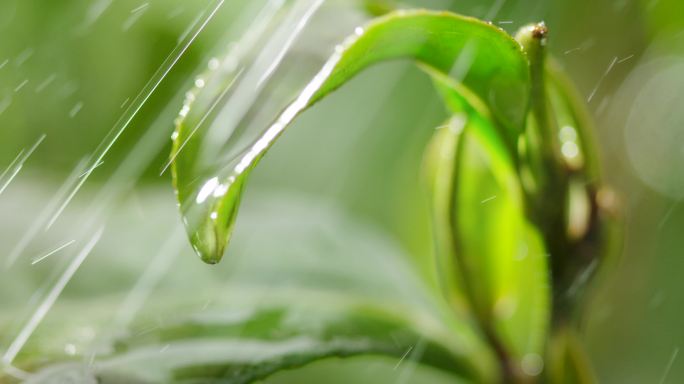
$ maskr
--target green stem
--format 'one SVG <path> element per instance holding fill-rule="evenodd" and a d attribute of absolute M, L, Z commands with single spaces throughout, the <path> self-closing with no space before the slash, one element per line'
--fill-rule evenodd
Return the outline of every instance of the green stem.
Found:
<path fill-rule="evenodd" d="M 559 130 L 548 92 L 548 80 L 558 86 L 557 74 L 548 68 L 545 58 L 546 27 L 541 23 L 522 30 L 517 37 L 530 59 L 531 87 L 531 100 L 529 121 L 524 137 L 525 143 L 523 156 L 529 161 L 533 183 L 526 190 L 527 209 L 531 220 L 541 229 L 550 255 L 551 272 L 553 285 L 552 326 L 547 348 L 545 381 L 551 383 L 595 383 L 590 363 L 574 331 L 577 320 L 577 295 L 569 293 L 577 289 L 576 285 L 587 279 L 584 275 L 593 273 L 591 266 L 601 252 L 600 243 L 602 237 L 600 211 L 596 198 L 597 190 L 595 186 L 598 172 L 593 158 L 580 169 L 571 169 L 566 163 L 561 153 L 558 134 Z M 579 182 L 587 193 L 589 202 L 589 220 L 585 234 L 579 239 L 572 240 L 568 234 L 569 200 L 570 184 Z M 584 127 L 575 127 L 579 133 L 583 151 L 593 156 L 594 152 Z M 576 120 L 587 116 L 575 116 Z M 582 110 L 574 106 L 573 110 Z M 547 80 L 549 71 L 551 78 Z"/>
<path fill-rule="evenodd" d="M 532 182 L 525 187 L 528 214 L 533 222 L 541 229 L 550 254 L 551 272 L 553 284 L 553 323 L 558 317 L 563 318 L 567 316 L 566 293 L 571 283 L 567 278 L 566 262 L 572 258 L 572 247 L 566 233 L 566 220 L 568 213 L 567 205 L 570 174 L 561 156 L 557 125 L 555 120 L 547 91 L 546 76 L 545 47 L 548 30 L 543 23 L 523 28 L 516 37 L 523 46 L 530 62 L 531 88 L 531 103 L 527 129 L 524 134 L 523 156 L 527 158 Z"/>

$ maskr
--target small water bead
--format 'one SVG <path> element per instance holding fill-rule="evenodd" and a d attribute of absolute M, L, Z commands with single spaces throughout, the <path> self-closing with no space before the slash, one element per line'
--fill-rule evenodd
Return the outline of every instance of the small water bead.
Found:
<path fill-rule="evenodd" d="M 465 127 L 467 122 L 467 118 L 465 115 L 461 114 L 455 114 L 449 121 L 448 125 L 448 129 L 455 134 L 460 134 L 463 130 Z"/>
<path fill-rule="evenodd" d="M 217 58 L 211 58 L 208 63 L 208 68 L 211 70 L 215 70 L 219 68 L 220 62 Z"/>
<path fill-rule="evenodd" d="M 190 106 L 186 104 L 181 108 L 181 110 L 179 113 L 179 117 L 182 118 L 186 117 L 190 110 Z"/>
<path fill-rule="evenodd" d="M 234 180 L 234 177 L 229 178 L 229 179 L 227 184 L 220 184 L 215 188 L 213 193 L 213 197 L 217 198 L 223 196 L 228 191 L 230 183 L 231 185 Z"/>
<path fill-rule="evenodd" d="M 579 149 L 576 143 L 571 141 L 570 141 L 562 143 L 561 151 L 564 157 L 569 160 L 575 159 L 579 154 Z"/>
<path fill-rule="evenodd" d="M 583 165 L 583 159 L 581 155 L 581 151 L 577 130 L 571 126 L 567 125 L 560 128 L 558 135 L 561 147 L 561 153 L 568 166 L 574 169 L 580 169 Z"/>
<path fill-rule="evenodd" d="M 185 97 L 186 103 L 191 102 L 195 100 L 195 95 L 192 91 L 188 91 L 187 93 L 186 91 Z"/>
<path fill-rule="evenodd" d="M 203 88 L 205 85 L 205 81 L 201 78 L 197 78 L 194 83 L 197 88 Z"/>
<path fill-rule="evenodd" d="M 559 137 L 562 142 L 569 141 L 576 141 L 577 139 L 577 133 L 574 127 L 570 126 L 564 126 L 560 129 L 559 133 Z"/>
<path fill-rule="evenodd" d="M 359 36 L 363 34 L 364 33 L 364 29 L 361 27 L 356 27 L 354 31 L 357 36 Z"/>
<path fill-rule="evenodd" d="M 196 204 L 201 204 L 205 202 L 210 195 L 214 192 L 216 188 L 219 184 L 217 177 L 213 177 L 204 184 L 197 195 L 196 200 Z"/>

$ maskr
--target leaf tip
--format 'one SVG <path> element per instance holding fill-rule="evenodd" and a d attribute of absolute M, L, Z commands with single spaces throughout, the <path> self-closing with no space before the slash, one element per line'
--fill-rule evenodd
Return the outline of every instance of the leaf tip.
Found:
<path fill-rule="evenodd" d="M 549 32 L 549 30 L 544 21 L 538 23 L 533 25 L 531 30 L 532 36 L 536 39 L 542 39 L 546 38 Z"/>

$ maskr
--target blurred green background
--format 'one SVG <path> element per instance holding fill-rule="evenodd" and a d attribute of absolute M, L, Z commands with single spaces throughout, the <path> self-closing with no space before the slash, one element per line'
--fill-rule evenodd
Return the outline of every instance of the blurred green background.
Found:
<path fill-rule="evenodd" d="M 583 334 L 602 383 L 681 382 L 684 378 L 684 362 L 676 358 L 684 340 L 684 284 L 681 277 L 684 267 L 684 208 L 680 203 L 684 193 L 684 6 L 680 0 L 502 0 L 412 1 L 402 5 L 451 10 L 489 20 L 511 33 L 526 23 L 544 20 L 551 30 L 549 48 L 568 72 L 594 114 L 606 180 L 620 194 L 625 222 L 625 243 L 619 259 L 607 270 L 588 309 Z M 96 152 L 116 122 L 187 34 L 192 23 L 211 5 L 208 1 L 156 0 L 3 0 L 0 4 L 0 171 L 4 171 L 21 152 L 31 147 L 45 133 L 46 137 L 0 196 L 0 254 L 9 254 L 45 204 L 82 159 Z M 329 202 L 360 221 L 377 226 L 398 244 L 429 281 L 434 282 L 434 270 L 428 254 L 430 236 L 425 199 L 419 180 L 420 158 L 432 131 L 446 116 L 425 75 L 402 61 L 372 68 L 302 117 L 255 172 L 248 195 L 264 193 L 311 197 Z M 140 179 L 129 178 L 136 186 L 125 190 L 110 208 L 122 217 L 107 229 L 115 232 L 103 257 L 106 270 L 88 263 L 65 292 L 65 301 L 99 293 L 125 292 L 135 280 L 131 271 L 142 270 L 141 259 L 156 252 L 168 234 L 168 222 L 176 219 L 169 174 L 159 175 L 168 155 L 174 115 L 180 108 L 185 90 L 210 59 L 226 42 L 228 29 L 243 22 L 250 1 L 227 1 L 156 89 L 95 171 L 57 226 L 67 227 L 83 221 L 77 210 L 105 184 L 156 123 L 163 135 L 140 148 Z M 302 41 L 313 35 L 312 43 L 301 43 L 302 68 L 316 68 L 334 45 L 366 17 L 355 10 L 356 1 L 329 0 L 303 33 Z M 0 316 L 5 348 L 30 298 L 50 269 L 34 272 L 0 272 Z M 392 382 L 391 362 L 352 359 L 348 362 L 323 362 L 307 369 L 315 372 L 347 367 L 365 380 L 377 379 L 378 365 Z M 28 249 L 37 254 L 60 242 L 59 228 L 52 234 L 39 234 Z M 272 380 L 296 380 L 296 371 Z M 193 286 L 179 277 L 176 284 Z M 218 268 L 232 268 L 229 262 Z"/>

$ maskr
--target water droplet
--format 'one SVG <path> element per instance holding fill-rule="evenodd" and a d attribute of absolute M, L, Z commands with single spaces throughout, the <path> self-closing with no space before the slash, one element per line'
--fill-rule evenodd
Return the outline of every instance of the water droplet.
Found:
<path fill-rule="evenodd" d="M 576 129 L 570 126 L 564 126 L 560 129 L 559 133 L 559 137 L 562 142 L 569 141 L 576 141 L 577 139 L 577 134 Z"/>
<path fill-rule="evenodd" d="M 201 204 L 205 202 L 207 198 L 211 195 L 219 184 L 217 177 L 213 177 L 204 184 L 200 190 L 196 198 L 196 203 Z"/>
<path fill-rule="evenodd" d="M 208 63 L 208 67 L 210 70 L 214 70 L 218 68 L 220 64 L 220 61 L 216 58 L 211 58 Z"/>
<path fill-rule="evenodd" d="M 579 149 L 576 143 L 572 141 L 568 141 L 564 143 L 563 142 L 561 149 L 563 156 L 567 159 L 573 159 L 577 157 L 579 153 Z"/>
<path fill-rule="evenodd" d="M 521 368 L 524 373 L 529 376 L 538 376 L 542 372 L 544 365 L 543 359 L 538 354 L 534 353 L 527 353 L 523 358 L 521 362 Z"/>
<path fill-rule="evenodd" d="M 70 356 L 74 356 L 76 353 L 76 346 L 73 344 L 70 343 L 65 345 L 64 350 L 65 353 Z"/>

